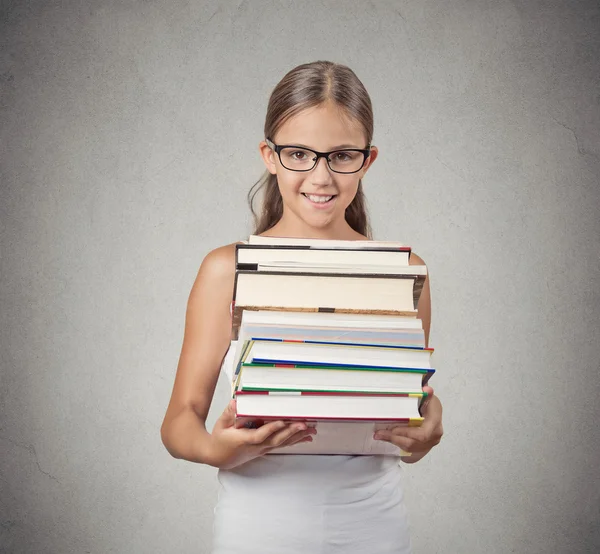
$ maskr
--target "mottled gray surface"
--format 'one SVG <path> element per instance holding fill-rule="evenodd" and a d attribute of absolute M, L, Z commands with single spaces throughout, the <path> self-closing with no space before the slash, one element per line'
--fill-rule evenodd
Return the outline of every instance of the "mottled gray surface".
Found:
<path fill-rule="evenodd" d="M 375 141 L 382 154 L 365 181 L 377 238 L 406 241 L 428 262 L 432 281 L 433 312 L 432 343 L 439 372 L 433 382 L 444 403 L 446 435 L 442 445 L 423 462 L 406 468 L 406 486 L 416 553 L 569 554 L 600 551 L 600 448 L 598 430 L 600 331 L 600 9 L 597 1 L 417 0 L 365 2 L 272 2 L 5 0 L 0 3 L 0 257 L 1 264 L 0 315 L 0 551 L 14 553 L 208 553 L 216 487 L 215 470 L 171 459 L 160 443 L 159 428 L 170 392 L 182 338 L 186 298 L 202 258 L 212 247 L 244 237 L 250 231 L 245 192 L 263 170 L 257 152 L 269 92 L 285 71 L 304 61 L 330 59 L 351 65 L 369 89 L 376 109 Z M 220 382 L 212 421 L 226 400 L 226 386 Z"/>

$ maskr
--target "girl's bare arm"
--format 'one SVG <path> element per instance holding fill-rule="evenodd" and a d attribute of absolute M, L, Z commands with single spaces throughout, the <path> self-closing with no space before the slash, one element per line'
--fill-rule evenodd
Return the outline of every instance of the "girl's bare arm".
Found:
<path fill-rule="evenodd" d="M 235 244 L 215 249 L 208 254 L 202 263 L 189 296 L 187 305 L 184 338 L 172 394 L 161 429 L 161 437 L 166 448 L 174 457 L 196 462 L 206 462 L 210 436 L 204 425 L 213 396 L 223 358 L 229 346 L 231 325 L 230 310 L 233 289 Z"/>

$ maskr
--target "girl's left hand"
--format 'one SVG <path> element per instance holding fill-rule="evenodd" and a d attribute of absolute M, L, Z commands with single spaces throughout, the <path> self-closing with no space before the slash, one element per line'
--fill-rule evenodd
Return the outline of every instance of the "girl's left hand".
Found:
<path fill-rule="evenodd" d="M 402 460 L 408 463 L 415 462 L 419 460 L 423 457 L 435 446 L 439 443 L 443 434 L 442 417 L 442 406 L 440 401 L 430 386 L 424 386 L 423 391 L 428 393 L 428 397 L 424 401 L 421 409 L 421 413 L 424 419 L 420 427 L 398 426 L 388 430 L 380 430 L 375 433 L 374 438 L 378 440 L 383 440 L 391 443 L 399 447 L 406 452 L 410 452 L 413 455 L 402 457 Z"/>

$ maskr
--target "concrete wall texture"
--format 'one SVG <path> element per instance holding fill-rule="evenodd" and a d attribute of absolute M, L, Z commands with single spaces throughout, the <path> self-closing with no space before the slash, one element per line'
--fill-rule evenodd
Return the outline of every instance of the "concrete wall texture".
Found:
<path fill-rule="evenodd" d="M 186 298 L 203 256 L 212 248 L 247 236 L 252 228 L 244 194 L 263 171 L 257 152 L 269 93 L 284 73 L 299 63 L 327 58 L 351 66 L 369 89 L 376 112 L 375 142 L 381 155 L 364 182 L 376 238 L 404 241 L 426 260 L 431 274 L 433 314 L 431 339 L 438 371 L 433 383 L 445 407 L 445 438 L 437 450 L 403 472 L 415 553 L 583 553 L 600 551 L 600 437 L 598 431 L 600 320 L 600 5 L 593 0 L 439 0 L 292 2 L 257 1 L 7 0 L 0 2 L 0 342 L 0 552 L 27 554 L 209 552 L 217 483 L 214 468 L 173 460 L 160 443 L 159 429 L 171 390 L 182 338 Z M 220 382 L 211 413 L 212 423 L 227 400 L 227 385 Z"/>

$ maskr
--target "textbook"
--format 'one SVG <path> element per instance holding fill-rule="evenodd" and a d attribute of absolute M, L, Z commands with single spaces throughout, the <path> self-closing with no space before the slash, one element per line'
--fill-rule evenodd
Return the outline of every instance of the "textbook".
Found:
<path fill-rule="evenodd" d="M 385 274 L 334 273 L 330 272 L 318 273 L 307 271 L 268 271 L 236 270 L 234 305 L 247 306 L 282 306 L 302 308 L 361 310 L 402 312 L 414 310 L 424 282 L 425 274 L 413 270 L 422 266 L 407 266 L 412 269 L 403 273 Z M 369 282 L 364 282 L 367 277 Z"/>
<path fill-rule="evenodd" d="M 318 326 L 343 329 L 347 328 L 358 327 L 368 330 L 393 329 L 418 329 L 422 331 L 422 322 L 413 314 L 409 317 L 402 317 L 386 315 L 376 315 L 360 313 L 320 313 L 277 311 L 258 311 L 245 312 L 243 320 L 245 324 L 251 325 L 256 324 L 269 324 L 285 326 Z"/>
<path fill-rule="evenodd" d="M 419 393 L 435 371 L 434 369 L 385 369 L 373 367 L 367 368 L 357 368 L 338 366 L 305 367 L 292 364 L 262 364 L 244 363 L 241 367 L 233 390 L 246 391 L 293 391 L 365 392 L 374 393 Z"/>
<path fill-rule="evenodd" d="M 394 369 L 400 368 L 411 369 L 431 369 L 430 360 L 433 348 L 426 349 L 397 346 L 363 345 L 313 342 L 286 341 L 264 339 L 258 340 L 254 339 L 249 341 L 240 361 L 262 364 L 294 364 L 300 366 L 339 366 L 344 367 Z"/>
<path fill-rule="evenodd" d="M 403 249 L 410 248 L 402 243 L 393 241 L 355 240 L 336 240 L 320 239 L 277 237 L 254 235 L 249 236 L 248 244 L 253 245 L 272 245 L 288 247 L 291 246 L 305 246 L 311 248 L 321 249 L 325 248 L 352 249 L 356 250 L 361 249 L 387 248 L 390 249 Z"/>
<path fill-rule="evenodd" d="M 269 454 L 344 455 L 372 455 L 409 456 L 411 454 L 388 442 L 376 440 L 372 437 L 377 430 L 388 430 L 400 426 L 407 426 L 404 421 L 354 421 L 303 419 L 308 426 L 316 427 L 318 433 L 312 436 L 312 441 L 270 450 Z M 248 418 L 239 418 L 236 422 L 237 427 L 249 426 L 258 427 L 262 425 L 264 421 Z"/>
<path fill-rule="evenodd" d="M 384 422 L 337 421 L 308 420 L 306 425 L 315 426 L 318 434 L 312 436 L 312 442 L 305 442 L 272 450 L 270 454 L 357 455 L 377 455 L 400 456 L 410 456 L 410 453 L 404 451 L 398 447 L 386 441 L 374 440 L 373 435 L 378 430 L 389 429 L 406 424 L 395 421 Z"/>
<path fill-rule="evenodd" d="M 238 417 L 261 419 L 312 419 L 327 420 L 331 419 L 351 421 L 361 420 L 374 421 L 383 421 L 394 420 L 406 424 L 416 424 L 423 420 L 419 412 L 419 406 L 424 396 L 424 392 L 403 394 L 393 393 L 364 394 L 347 392 L 287 391 L 236 391 Z"/>
<path fill-rule="evenodd" d="M 267 265 L 275 263 L 326 265 L 337 265 L 355 267 L 378 265 L 383 266 L 408 266 L 411 251 L 410 247 L 381 248 L 367 247 L 359 249 L 344 249 L 331 247 L 325 248 L 313 248 L 309 246 L 293 245 L 278 246 L 270 244 L 236 244 L 236 265 L 241 268 L 251 267 L 260 264 Z"/>
<path fill-rule="evenodd" d="M 258 313 L 280 313 L 320 317 L 322 322 L 329 316 L 340 316 L 345 315 L 359 317 L 373 318 L 372 321 L 376 318 L 393 317 L 399 319 L 416 319 L 417 313 L 417 309 L 409 310 L 405 310 L 401 312 L 389 310 L 332 309 L 313 307 L 297 308 L 299 307 L 286 307 L 266 305 L 241 305 L 232 300 L 231 307 L 232 320 L 231 333 L 231 340 L 237 341 L 239 337 L 241 323 L 244 315 L 251 312 Z M 358 323 L 368 329 L 370 324 L 369 320 L 360 320 Z"/>

